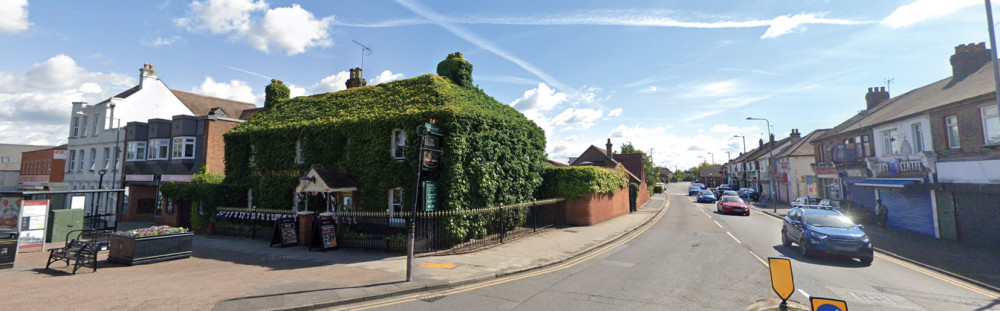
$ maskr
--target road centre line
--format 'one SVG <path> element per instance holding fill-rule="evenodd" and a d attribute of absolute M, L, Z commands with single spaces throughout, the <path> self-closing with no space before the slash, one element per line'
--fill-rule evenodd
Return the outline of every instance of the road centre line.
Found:
<path fill-rule="evenodd" d="M 801 289 L 797 289 L 797 291 L 808 298 L 812 297 L 807 293 Z"/>
<path fill-rule="evenodd" d="M 766 269 L 768 266 L 768 264 L 760 257 L 753 252 L 748 250 L 750 254 L 762 264 Z"/>
<path fill-rule="evenodd" d="M 734 236 L 734 235 L 727 231 L 726 233 L 733 239 L 738 243 L 741 244 L 743 243 Z"/>
<path fill-rule="evenodd" d="M 714 220 L 713 221 L 714 223 L 721 228 L 723 228 L 723 226 L 718 222 Z"/>

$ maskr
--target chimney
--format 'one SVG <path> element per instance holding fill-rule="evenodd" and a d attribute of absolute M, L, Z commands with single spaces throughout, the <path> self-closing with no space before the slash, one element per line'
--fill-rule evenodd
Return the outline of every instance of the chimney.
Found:
<path fill-rule="evenodd" d="M 955 54 L 951 56 L 950 61 L 953 68 L 953 81 L 960 80 L 972 73 L 976 71 L 985 64 L 991 61 L 991 51 L 985 48 L 985 43 L 981 42 L 977 44 L 972 43 L 968 44 L 959 45 L 955 47 Z"/>
<path fill-rule="evenodd" d="M 144 64 L 144 66 L 140 71 L 140 87 L 146 79 L 157 79 L 157 72 L 158 71 L 154 70 L 154 66 L 149 64 Z"/>
<path fill-rule="evenodd" d="M 775 139 L 775 137 L 773 133 L 771 134 L 770 135 L 770 139 L 769 143 L 772 144 L 774 143 Z"/>
<path fill-rule="evenodd" d="M 801 140 L 801 135 L 798 129 L 792 129 L 792 131 L 790 135 L 791 141 L 792 145 L 800 140 Z"/>
<path fill-rule="evenodd" d="M 889 93 L 885 89 L 885 87 L 870 87 L 865 97 L 867 105 L 867 109 L 871 109 L 876 106 L 880 103 L 890 98 Z"/>
<path fill-rule="evenodd" d="M 350 69 L 350 74 L 349 78 L 346 82 L 347 89 L 365 86 L 368 84 L 362 75 L 362 68 L 357 67 Z"/>
<path fill-rule="evenodd" d="M 759 139 L 759 148 L 762 148 L 763 146 L 763 139 Z"/>
<path fill-rule="evenodd" d="M 607 139 L 606 148 L 607 156 L 609 157 L 613 157 L 612 142 L 611 144 L 610 138 Z"/>

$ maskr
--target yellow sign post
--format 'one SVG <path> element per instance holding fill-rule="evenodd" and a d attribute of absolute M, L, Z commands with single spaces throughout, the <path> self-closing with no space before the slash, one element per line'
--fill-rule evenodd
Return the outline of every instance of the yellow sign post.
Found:
<path fill-rule="evenodd" d="M 818 297 L 810 297 L 811 307 L 813 311 L 848 311 L 846 301 L 835 299 L 826 298 Z"/>
<path fill-rule="evenodd" d="M 783 300 L 781 305 L 785 307 L 787 299 L 793 294 L 795 289 L 791 266 L 790 259 L 782 257 L 768 257 L 769 267 L 773 290 Z"/>

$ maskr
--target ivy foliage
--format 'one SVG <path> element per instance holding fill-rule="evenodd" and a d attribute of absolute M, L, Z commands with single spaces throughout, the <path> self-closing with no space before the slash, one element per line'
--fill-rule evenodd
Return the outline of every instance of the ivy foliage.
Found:
<path fill-rule="evenodd" d="M 208 172 L 206 166 L 202 166 L 194 176 L 192 182 L 187 183 L 181 182 L 169 182 L 161 185 L 160 190 L 164 197 L 173 199 L 175 201 L 186 201 L 192 203 L 191 224 L 193 230 L 199 230 L 206 227 L 215 215 L 215 208 L 219 206 L 239 206 L 244 198 L 242 194 L 237 188 L 223 183 L 225 177 L 220 174 L 213 174 Z M 201 203 L 201 209 L 198 208 Z"/>
<path fill-rule="evenodd" d="M 290 89 L 286 86 L 285 86 L 281 80 L 272 79 L 270 84 L 265 88 L 265 97 L 264 108 L 269 109 L 282 101 L 287 100 L 290 96 Z"/>
<path fill-rule="evenodd" d="M 608 194 L 613 194 L 621 189 L 626 188 L 629 184 L 628 176 L 624 168 L 620 166 L 615 169 L 611 169 L 593 166 L 577 166 L 573 167 L 546 167 L 542 189 L 542 192 L 550 195 L 563 196 L 570 200 L 580 199 L 591 193 Z"/>
<path fill-rule="evenodd" d="M 545 140 L 544 131 L 513 108 L 498 101 L 476 87 L 462 87 L 440 76 L 428 75 L 337 92 L 292 98 L 258 113 L 226 134 L 226 183 L 244 189 L 253 188 L 254 206 L 272 209 L 291 209 L 298 180 L 314 164 L 333 165 L 356 182 L 355 209 L 382 211 L 388 209 L 390 189 L 403 188 L 403 206 L 409 209 L 413 203 L 413 187 L 418 160 L 415 150 L 403 149 L 404 159 L 398 160 L 392 157 L 393 130 L 406 131 L 406 146 L 419 145 L 416 127 L 433 119 L 445 137 L 441 140 L 443 154 L 436 172 L 424 172 L 421 179 L 439 181 L 438 201 L 440 210 L 462 210 L 529 201 L 542 182 Z M 485 233 L 483 222 L 472 217 L 464 218 L 457 217 L 445 225 L 456 239 Z M 305 163 L 296 163 L 298 144 L 303 145 Z"/>
<path fill-rule="evenodd" d="M 472 72 L 473 68 L 472 64 L 465 60 L 461 52 L 455 52 L 448 55 L 446 59 L 438 63 L 437 68 L 437 74 L 449 79 L 454 83 L 464 87 L 472 87 Z"/>

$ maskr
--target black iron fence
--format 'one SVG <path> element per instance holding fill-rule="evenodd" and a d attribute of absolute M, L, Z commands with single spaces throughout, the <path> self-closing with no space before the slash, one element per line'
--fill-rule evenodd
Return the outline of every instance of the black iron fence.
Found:
<path fill-rule="evenodd" d="M 462 253 L 497 245 L 540 232 L 547 228 L 566 224 L 562 198 L 556 198 L 495 207 L 457 211 L 429 211 L 416 213 L 415 253 Z M 337 241 L 339 246 L 393 252 L 405 252 L 410 214 L 406 212 L 391 215 L 387 212 L 335 212 L 332 217 L 337 226 Z M 294 217 L 289 210 L 250 210 L 233 208 L 219 208 L 214 225 L 214 234 L 228 236 L 264 240 L 270 240 L 275 221 L 282 217 Z"/>

